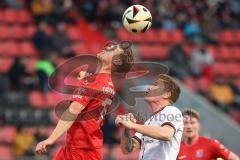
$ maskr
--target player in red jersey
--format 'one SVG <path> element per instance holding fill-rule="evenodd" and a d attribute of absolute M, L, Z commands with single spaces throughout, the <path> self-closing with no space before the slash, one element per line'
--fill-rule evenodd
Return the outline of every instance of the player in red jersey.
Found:
<path fill-rule="evenodd" d="M 221 158 L 227 160 L 239 160 L 239 157 L 228 149 L 226 148 L 220 143 L 216 140 L 210 139 L 205 137 L 199 136 L 200 124 L 200 116 L 198 112 L 194 110 L 190 109 L 187 109 L 183 111 L 184 121 L 184 128 L 183 137 L 180 148 L 180 152 L 179 152 L 177 160 L 216 160 L 217 158 Z"/>
<path fill-rule="evenodd" d="M 102 65 L 98 73 L 90 76 L 86 77 L 79 81 L 78 85 L 84 87 L 98 91 L 100 91 L 100 94 L 97 94 L 95 98 L 90 98 L 77 93 L 79 90 L 75 92 L 71 100 L 71 103 L 67 110 L 63 113 L 56 127 L 52 133 L 49 138 L 37 144 L 36 149 L 37 154 L 43 154 L 47 151 L 46 148 L 51 145 L 61 136 L 67 131 L 66 144 L 57 154 L 53 159 L 56 160 L 102 160 L 103 137 L 101 127 L 104 117 L 107 111 L 107 106 L 109 107 L 115 94 L 115 90 L 112 81 L 111 77 L 111 73 L 116 71 L 124 73 L 128 72 L 131 68 L 133 64 L 134 58 L 133 53 L 131 47 L 131 42 L 123 41 L 119 44 L 110 42 L 104 48 L 102 52 L 97 55 L 98 59 L 100 60 Z M 90 81 L 94 77 L 94 81 Z"/>

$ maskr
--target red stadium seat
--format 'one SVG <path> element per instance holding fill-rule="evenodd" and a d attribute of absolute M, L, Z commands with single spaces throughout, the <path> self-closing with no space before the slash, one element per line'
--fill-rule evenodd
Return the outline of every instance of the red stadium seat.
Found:
<path fill-rule="evenodd" d="M 140 34 L 141 36 L 142 41 L 151 42 L 156 42 L 157 40 L 156 41 L 156 36 L 158 33 L 158 31 L 153 29 L 152 29 L 150 30 L 149 30 L 146 32 L 142 34 Z"/>
<path fill-rule="evenodd" d="M 36 31 L 36 26 L 32 25 L 29 25 L 23 28 L 25 28 L 25 34 L 26 38 L 31 39 L 35 33 Z"/>
<path fill-rule="evenodd" d="M 237 30 L 235 33 L 236 42 L 239 44 L 240 44 L 240 30 Z"/>
<path fill-rule="evenodd" d="M 42 92 L 38 91 L 34 91 L 30 92 L 28 96 L 29 102 L 31 106 L 31 107 L 38 108 L 45 108 L 46 106 L 46 98 Z"/>
<path fill-rule="evenodd" d="M 162 59 L 160 60 L 165 59 L 168 57 L 168 47 L 160 45 L 143 45 L 140 47 L 141 57 L 141 58 L 146 59 L 150 59 L 148 60 L 153 59 L 157 60 Z"/>
<path fill-rule="evenodd" d="M 19 47 L 18 43 L 17 43 L 13 41 L 8 41 L 10 42 L 6 42 L 5 46 L 4 50 L 5 48 L 5 52 L 6 56 L 20 56 Z"/>
<path fill-rule="evenodd" d="M 184 36 L 181 30 L 176 29 L 176 30 L 171 31 L 170 34 L 171 40 L 170 38 L 171 43 L 180 43 L 184 42 Z"/>
<path fill-rule="evenodd" d="M 220 42 L 228 44 L 233 44 L 235 41 L 234 32 L 231 30 L 225 30 L 220 33 L 219 38 Z"/>
<path fill-rule="evenodd" d="M 188 44 L 184 44 L 183 49 L 186 54 L 186 56 L 190 57 L 192 53 L 193 49 L 193 46 Z"/>
<path fill-rule="evenodd" d="M 6 126 L 0 129 L 0 143 L 4 143 L 3 142 L 8 144 L 12 144 L 16 133 L 16 131 L 15 127 L 11 126 Z"/>
<path fill-rule="evenodd" d="M 195 91 L 197 86 L 196 85 L 195 81 L 196 83 L 195 79 L 192 78 L 192 77 L 188 77 L 184 79 L 184 83 L 187 87 L 189 89 Z"/>
<path fill-rule="evenodd" d="M 70 40 L 73 41 L 81 41 L 82 39 L 82 37 L 77 27 L 69 27 L 67 30 L 67 34 Z"/>
<path fill-rule="evenodd" d="M 227 64 L 227 68 L 229 76 L 236 77 L 240 77 L 240 72 L 239 71 L 240 65 L 236 62 L 231 63 Z"/>
<path fill-rule="evenodd" d="M 165 29 L 160 29 L 160 31 L 159 29 L 157 33 L 159 33 L 155 35 L 157 41 L 161 43 L 171 43 L 172 36 L 171 38 L 169 32 L 170 31 L 163 30 Z"/>
<path fill-rule="evenodd" d="M 47 93 L 46 94 L 46 107 L 50 108 L 54 108 L 55 107 L 57 103 L 61 102 L 64 98 L 61 94 L 54 92 L 49 92 Z"/>
<path fill-rule="evenodd" d="M 240 47 L 236 46 L 234 46 L 233 48 L 232 46 L 232 51 L 233 59 L 236 60 L 240 60 Z"/>
<path fill-rule="evenodd" d="M 72 49 L 74 52 L 75 53 L 78 55 L 84 54 L 88 54 L 91 53 L 91 49 L 86 45 L 82 43 L 77 43 L 72 45 Z"/>
<path fill-rule="evenodd" d="M 4 14 L 3 10 L 0 10 L 0 24 L 4 22 Z"/>
<path fill-rule="evenodd" d="M 0 40 L 3 40 L 10 39 L 10 31 L 8 26 L 6 25 L 0 25 Z"/>
<path fill-rule="evenodd" d="M 219 63 L 215 63 L 213 66 L 213 72 L 215 75 L 219 75 L 227 77 L 228 76 L 228 72 L 229 72 L 225 64 L 226 63 L 217 62 Z"/>
<path fill-rule="evenodd" d="M 18 18 L 19 18 L 17 13 L 16 10 L 12 9 L 6 9 L 4 12 L 4 22 L 9 24 L 13 24 L 16 23 Z"/>
<path fill-rule="evenodd" d="M 11 27 L 10 32 L 11 30 L 11 38 L 15 39 L 16 40 L 20 40 L 26 38 L 26 36 L 24 28 L 18 25 L 14 25 L 16 26 Z"/>
<path fill-rule="evenodd" d="M 24 24 L 28 24 L 32 22 L 32 17 L 29 12 L 25 9 L 22 9 L 17 11 L 17 15 L 18 19 L 17 17 L 17 23 Z"/>
<path fill-rule="evenodd" d="M 20 51 L 22 56 L 37 56 L 37 52 L 35 48 L 31 42 L 30 42 L 24 41 L 26 42 L 21 42 L 20 45 Z"/>
<path fill-rule="evenodd" d="M 128 33 L 124 28 L 119 28 L 117 31 L 117 35 L 120 40 L 130 40 L 132 35 L 133 34 Z"/>
<path fill-rule="evenodd" d="M 210 52 L 214 58 L 215 60 L 219 60 L 221 57 L 220 58 L 220 53 L 219 48 L 215 45 L 209 45 L 208 48 Z"/>
<path fill-rule="evenodd" d="M 224 45 L 221 45 L 219 49 L 220 55 L 220 59 L 223 60 L 232 60 L 233 57 L 232 54 L 231 48 Z"/>
<path fill-rule="evenodd" d="M 5 145 L 0 145 L 0 151 L 1 159 L 5 160 L 9 160 L 13 159 L 11 149 L 9 146 Z"/>
<path fill-rule="evenodd" d="M 0 73 L 7 73 L 9 70 L 13 62 L 13 59 L 9 58 L 2 58 L 1 56 L 0 61 L 0 67 L 1 65 L 0 69 Z"/>
<path fill-rule="evenodd" d="M 206 93 L 210 90 L 209 89 L 211 82 L 208 78 L 202 77 L 197 80 L 197 85 L 198 91 Z"/>

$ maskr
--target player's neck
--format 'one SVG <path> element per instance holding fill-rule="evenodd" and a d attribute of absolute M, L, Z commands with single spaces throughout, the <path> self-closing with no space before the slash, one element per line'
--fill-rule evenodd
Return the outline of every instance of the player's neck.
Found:
<path fill-rule="evenodd" d="M 149 103 L 152 109 L 153 113 L 155 113 L 161 110 L 165 107 L 170 105 L 171 104 L 167 101 L 153 101 L 149 102 Z"/>
<path fill-rule="evenodd" d="M 191 145 L 197 142 L 197 141 L 199 137 L 199 135 L 197 135 L 191 138 L 185 138 L 185 140 L 184 140 L 186 145 Z"/>
<path fill-rule="evenodd" d="M 109 66 L 103 66 L 98 68 L 98 73 L 106 73 L 111 74 L 111 69 L 109 69 Z"/>

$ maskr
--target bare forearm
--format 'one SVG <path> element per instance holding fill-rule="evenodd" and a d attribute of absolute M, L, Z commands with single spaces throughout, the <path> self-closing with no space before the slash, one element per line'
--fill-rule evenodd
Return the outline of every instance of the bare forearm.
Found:
<path fill-rule="evenodd" d="M 55 141 L 61 136 L 70 128 L 77 117 L 77 114 L 73 114 L 68 111 L 70 110 L 66 110 L 63 114 L 61 118 L 58 122 L 57 126 L 56 127 L 49 138 L 50 139 L 54 142 Z"/>
<path fill-rule="evenodd" d="M 132 138 L 130 132 L 130 130 L 126 128 L 121 128 L 121 135 L 120 140 L 121 144 L 121 148 L 124 153 L 129 153 L 133 151 L 133 145 Z"/>
<path fill-rule="evenodd" d="M 235 153 L 231 152 L 230 153 L 228 160 L 240 160 L 239 158 Z"/>
<path fill-rule="evenodd" d="M 133 129 L 137 132 L 138 132 L 144 135 L 155 139 L 164 140 L 171 140 L 169 139 L 173 136 L 174 132 L 174 129 L 169 127 L 154 126 L 150 126 L 144 125 L 135 124 Z"/>

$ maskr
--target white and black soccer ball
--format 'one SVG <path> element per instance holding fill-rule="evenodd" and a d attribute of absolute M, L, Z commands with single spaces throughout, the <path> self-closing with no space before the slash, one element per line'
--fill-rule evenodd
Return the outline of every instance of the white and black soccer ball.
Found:
<path fill-rule="evenodd" d="M 123 15 L 122 20 L 124 26 L 129 32 L 136 33 L 143 33 L 145 32 L 151 27 L 152 23 L 152 17 L 150 11 L 145 7 L 141 5 L 133 5 L 126 9 L 126 10 Z"/>

